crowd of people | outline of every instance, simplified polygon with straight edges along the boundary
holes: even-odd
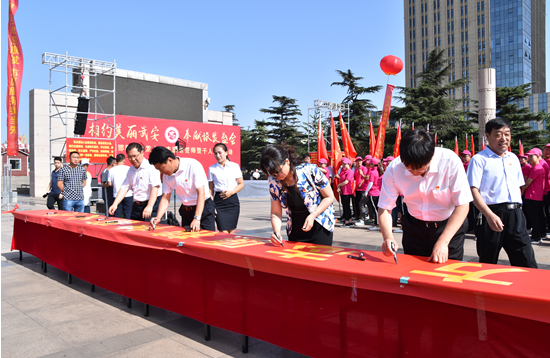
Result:
[[[332,245],[336,223],[340,221],[343,228],[368,226],[368,230],[381,232],[383,254],[393,255],[400,246],[392,234],[401,232],[404,254],[423,256],[436,263],[463,259],[465,233],[474,231],[480,263],[496,263],[501,249],[505,250],[513,266],[537,267],[532,244],[540,244],[550,230],[550,144],[546,145],[543,153],[538,147],[518,156],[510,152],[511,126],[506,119],[497,118],[488,122],[486,128],[487,148],[473,156],[466,150],[458,156],[450,150],[436,147],[434,140],[427,132],[419,129],[405,132],[400,143],[400,156],[381,159],[370,157],[343,158],[337,173],[324,157],[315,166],[310,159],[298,160],[294,150],[271,144],[261,152],[259,168],[267,176],[271,201],[272,242],[282,242],[281,229],[284,211],[287,218],[286,231],[289,241]],[[230,162],[226,145],[218,142],[213,149],[216,163],[209,167],[207,176],[200,161],[190,158],[177,157],[165,147],[154,147],[148,159],[144,159],[144,147],[139,143],[130,143],[126,149],[126,155],[120,154],[107,160],[108,167],[100,174],[104,200],[109,215],[147,221],[153,229],[165,217],[174,191],[181,203],[179,210],[182,226],[191,231],[207,230],[233,233],[238,225],[240,206],[237,194],[245,185],[238,164]],[[64,167],[59,157],[55,157],[47,203],[48,208],[53,210],[55,202],[63,210],[89,212],[91,192],[91,176],[87,169],[89,162],[76,152],[70,152],[70,164]],[[333,203],[337,194],[343,211],[339,221],[335,217]],[[132,166],[125,166],[126,158]]]

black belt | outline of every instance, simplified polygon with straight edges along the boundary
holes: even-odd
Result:
[[[500,204],[488,205],[488,206],[491,210],[500,209],[505,209],[511,211],[509,210],[514,210],[520,208],[521,208],[521,204],[517,203],[502,203]]]
[[[441,221],[425,221],[418,219],[414,217],[408,213],[408,216],[418,223],[423,226],[425,225],[426,228],[437,228],[443,226],[447,223],[448,219]]]
[[[186,211],[194,211],[196,209],[196,205],[192,206],[186,206],[182,204],[182,208]],[[205,200],[205,207],[206,205],[211,198],[209,198]]]
[[[140,206],[144,206],[143,205],[147,206],[148,204],[148,200],[146,201],[135,201],[133,202]]]

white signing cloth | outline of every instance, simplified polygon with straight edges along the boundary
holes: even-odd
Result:
[[[380,197],[378,207],[391,211],[396,205],[396,200],[400,193],[404,196],[404,201],[410,214],[417,219],[424,221],[442,221],[448,219],[456,207],[471,202],[473,199],[462,162],[456,154],[450,150],[441,148],[435,148],[435,153],[429,165],[429,171],[423,176],[415,176],[407,170],[399,157],[392,161],[384,173]]]
[[[149,200],[152,188],[157,186],[161,187],[160,172],[155,167],[150,164],[148,160],[144,158],[139,168],[132,166],[129,168],[126,178],[121,186],[121,188],[133,191],[133,196],[135,201],[140,201],[140,202]],[[163,195],[159,188],[158,195]]]
[[[165,194],[170,194],[174,188],[181,202],[185,206],[193,206],[197,204],[197,188],[204,187],[205,195],[205,200],[210,198],[210,191],[209,191],[207,178],[204,170],[200,162],[195,159],[178,157],[179,161],[179,166],[177,171],[173,174],[169,176],[163,174],[163,188],[162,192]]]
[[[220,192],[235,189],[238,185],[237,179],[242,178],[242,173],[238,164],[231,162],[227,160],[224,167],[218,163],[217,163],[209,167],[208,181],[214,183],[214,192]]]

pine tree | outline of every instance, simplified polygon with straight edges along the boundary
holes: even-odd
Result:
[[[347,89],[347,95],[341,103],[348,104],[350,109],[349,118],[349,133],[358,153],[364,151],[364,148],[368,148],[368,141],[369,121],[368,112],[376,109],[371,100],[364,98],[358,98],[363,95],[375,93],[381,90],[382,86],[361,87],[358,82],[364,77],[356,77],[349,68],[347,72],[335,70],[342,78],[342,82],[333,82],[330,86],[340,86]],[[335,118],[336,126],[340,126],[337,118]]]
[[[268,129],[260,122],[262,121],[255,120],[255,127],[252,129],[241,129],[241,167],[251,171],[258,168],[261,152],[268,144]]]
[[[453,68],[453,63],[444,58],[444,52],[437,48],[430,52],[424,71],[413,76],[420,82],[416,88],[397,87],[402,96],[397,98],[406,105],[399,108],[393,108],[390,117],[396,120],[402,119],[404,125],[409,126],[414,122],[416,128],[426,128],[430,123],[430,132],[438,134],[438,140],[454,140],[455,135],[460,137],[467,133],[473,133],[473,121],[469,119],[465,112],[456,109],[462,99],[451,99],[453,89],[460,89],[469,83],[469,78],[461,78],[454,81],[447,81]]]
[[[234,125],[239,125],[239,122],[234,111],[234,109],[235,105],[227,105],[223,106],[225,112],[228,112],[233,114],[233,120],[232,118],[233,124]]]
[[[296,103],[296,100],[285,96],[279,96],[273,95],[273,102],[278,104],[278,106],[273,106],[266,109],[259,109],[263,113],[271,114],[272,116],[263,121],[258,121],[259,124],[268,128],[269,132],[268,137],[272,140],[274,144],[281,145],[299,146],[299,140],[301,135],[298,129],[299,127],[299,123],[297,117],[302,115],[301,111]]]

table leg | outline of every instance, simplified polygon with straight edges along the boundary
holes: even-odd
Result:
[[[19,254],[19,261],[22,261],[22,255],[23,253],[20,249]]]
[[[242,353],[246,354],[247,352],[248,354],[248,336],[244,335],[242,335]]]
[[[205,332],[205,339],[206,341],[210,341],[211,339],[210,325],[205,324],[204,326]]]
[[[47,263],[43,262],[43,272],[46,273],[47,273]]]
[[[72,284],[72,275],[70,274],[68,274],[68,283],[71,284]]]
[[[92,284],[91,287],[91,292],[95,292],[95,285]]]
[[[147,317],[149,316],[149,305],[147,304],[145,304],[144,312],[144,316]]]
[[[131,298],[127,298],[127,308],[132,308],[132,300]]]

